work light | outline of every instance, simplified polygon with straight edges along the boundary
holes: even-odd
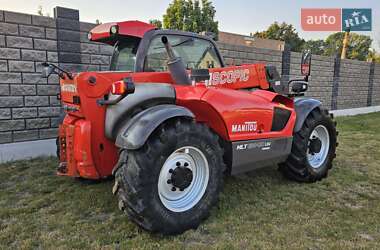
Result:
[[[116,34],[118,31],[118,27],[119,26],[115,25],[111,27],[110,30],[111,34]]]

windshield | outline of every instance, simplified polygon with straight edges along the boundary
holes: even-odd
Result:
[[[181,57],[187,69],[199,69],[218,68],[222,65],[214,45],[210,41],[195,37],[191,37],[180,35],[167,35],[168,40],[173,48],[175,55]],[[162,36],[156,36],[152,41],[149,47],[144,63],[144,72],[160,72],[167,71],[167,60],[168,58],[166,50],[161,41]]]
[[[141,39],[137,38],[129,37],[128,39],[124,39],[119,41],[115,46],[114,52],[111,61],[110,70],[113,71],[134,71],[135,67],[136,59],[136,55],[139,43]]]

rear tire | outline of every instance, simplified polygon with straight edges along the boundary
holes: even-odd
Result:
[[[218,136],[211,131],[207,126],[187,120],[172,120],[164,123],[150,136],[144,146],[138,150],[122,151],[119,160],[120,165],[115,174],[115,184],[113,192],[117,194],[119,202],[119,208],[126,213],[131,220],[146,230],[166,234],[178,234],[190,229],[198,227],[201,222],[209,216],[209,211],[216,203],[223,184],[223,174],[225,167],[223,160],[223,151],[218,142]],[[182,176],[189,176],[189,169],[192,169],[191,179]],[[193,166],[198,165],[195,172]],[[185,162],[188,158],[189,163]],[[173,193],[169,193],[174,189]]]
[[[306,119],[300,131],[294,134],[291,153],[285,163],[280,164],[279,167],[280,171],[288,178],[299,182],[315,182],[327,177],[329,169],[332,169],[332,162],[336,155],[337,138],[336,123],[329,114],[327,110],[318,108],[310,113]]]

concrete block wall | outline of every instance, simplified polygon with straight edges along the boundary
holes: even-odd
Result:
[[[59,90],[58,80],[55,76],[48,80],[40,78],[41,62],[48,61],[57,62],[56,21],[52,18],[5,11],[0,11],[0,143],[50,138],[55,135],[57,126],[56,119],[60,112],[60,108],[56,96]]]
[[[90,71],[104,70],[108,69],[113,47],[106,45],[90,42],[87,38],[88,31],[96,25],[79,21],[79,11],[65,8],[57,7],[54,11],[54,18],[6,11],[0,11],[0,143],[7,143],[52,138],[57,136],[58,118],[61,112],[61,107],[56,95],[60,92],[58,76],[54,75],[50,76],[48,80],[41,78],[41,63],[46,61],[59,64],[63,68],[76,72],[85,70]]]
[[[372,101],[372,106],[375,106],[380,105],[380,64],[376,64],[375,66],[374,64],[374,75],[373,84]]]
[[[370,63],[360,61],[343,59],[340,63],[339,86],[337,104],[337,109],[350,108],[356,108],[363,107],[367,106],[368,93],[370,70]]]
[[[307,96],[321,100],[322,103],[325,108],[331,109],[332,90],[334,74],[334,58],[330,57],[314,55],[312,58],[312,64],[310,80],[309,89],[306,93],[306,97]],[[300,72],[300,60],[297,66]]]
[[[96,25],[91,23],[79,22],[79,11],[60,7],[56,7],[54,13],[57,26],[57,31],[58,55],[59,66],[67,70],[76,72],[81,71],[92,71],[107,70],[110,62],[110,57],[113,50],[111,46],[92,42],[88,40],[88,32]]]
[[[332,90],[334,74],[334,58],[325,56],[313,55],[312,58],[311,74],[309,80],[309,89],[304,95],[310,97],[315,98],[321,101],[324,107],[330,109],[331,107]],[[292,52],[290,54],[290,70],[289,79],[302,79],[300,66],[302,53]]]
[[[23,141],[53,138],[57,135],[58,117],[61,112],[60,104],[56,97],[60,90],[58,76],[51,76],[48,80],[40,78],[41,62],[48,61],[74,72],[108,70],[112,47],[107,45],[91,42],[87,39],[88,31],[96,25],[79,21],[79,10],[57,7],[54,10],[54,18],[4,11],[0,10],[0,144]],[[327,109],[342,109],[380,105],[380,65],[351,60],[341,60],[337,58],[313,55],[309,90],[306,95],[321,100]],[[217,43],[227,65],[237,65],[255,63],[263,63],[276,66],[282,76],[282,81],[286,83],[289,79],[300,78],[300,68],[301,54],[287,50],[280,51]]]
[[[224,58],[225,63],[228,65],[236,65],[258,63],[263,63],[273,65],[280,69],[281,69],[282,65],[282,52],[273,50],[256,48],[245,46],[241,46],[222,43],[218,43],[218,47],[220,51]]]

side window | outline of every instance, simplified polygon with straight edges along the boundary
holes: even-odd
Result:
[[[124,40],[120,40],[115,47],[111,61],[110,69],[113,71],[134,71],[134,69],[136,61],[136,55],[139,44],[141,39],[138,39],[130,37],[130,38]]]
[[[187,68],[188,69],[197,69],[216,68],[221,67],[220,61],[213,44],[206,40],[191,37],[176,35],[167,35],[168,39],[174,50],[176,55],[182,58],[183,61]],[[168,58],[167,57],[166,51],[161,41],[161,36],[156,36],[152,41],[149,47],[145,60],[144,67],[144,71],[149,72],[157,72],[168,71],[166,63]]]

